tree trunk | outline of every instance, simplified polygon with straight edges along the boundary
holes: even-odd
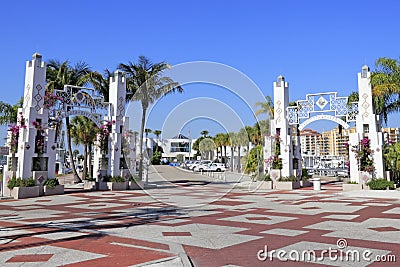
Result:
[[[241,146],[238,146],[238,161],[237,170],[239,174],[241,171],[241,153],[240,149],[241,151]]]
[[[231,164],[230,169],[232,173],[234,169],[234,148],[232,144],[231,149],[231,158],[230,162],[231,160]]]
[[[76,170],[75,163],[72,156],[73,155],[72,150],[71,138],[70,129],[70,121],[68,115],[66,118],[66,126],[67,140],[67,144],[70,157],[71,161],[71,167],[74,177],[74,181],[75,183],[79,183],[82,182]]]
[[[227,147],[225,145],[224,147],[224,158],[225,168],[227,165],[227,150],[226,152]]]
[[[92,178],[93,176],[92,160],[92,144],[88,144],[88,151],[89,149],[88,153],[89,153],[88,161],[89,167],[88,165],[89,173],[89,177]]]
[[[87,172],[87,160],[88,156],[87,158],[88,151],[87,146],[88,145],[84,144],[84,152],[83,167],[83,171],[82,178],[84,181],[87,177],[86,178]]]
[[[144,128],[145,124],[146,108],[142,107],[142,112],[141,125],[140,138],[139,143],[140,141],[139,147],[140,145],[139,156],[139,180],[143,180],[143,142]]]

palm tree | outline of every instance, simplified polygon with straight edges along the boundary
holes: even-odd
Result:
[[[22,108],[23,104],[23,97],[21,97],[19,101],[15,104],[13,105],[0,101],[0,125],[7,124],[13,124],[17,123],[18,109],[18,108]]]
[[[202,155],[208,155],[208,159],[211,159],[211,156],[212,150],[213,152],[216,147],[216,146],[213,140],[213,139],[207,137],[202,140],[199,145],[199,149]]]
[[[162,131],[160,130],[154,130],[153,132],[155,136],[156,134],[156,138],[158,141],[160,134],[161,136]]]
[[[222,153],[224,141],[225,135],[223,133],[219,133],[214,137],[214,141],[216,148],[217,146],[217,159],[218,157],[218,148],[220,149],[221,157],[222,159]]]
[[[109,102],[109,94],[110,78],[113,77],[113,73],[111,72],[107,69],[105,69],[103,74],[102,74],[98,72],[91,72],[89,75],[89,80],[90,82],[93,86],[104,98],[104,102]]]
[[[143,131],[145,131],[145,138],[146,146],[145,144],[146,150],[147,155],[149,155],[148,148],[147,149],[148,141],[148,136],[150,132],[151,134],[152,130],[148,128],[147,128]]]
[[[127,101],[140,101],[142,106],[142,112],[140,136],[140,150],[139,173],[140,180],[142,179],[143,159],[143,136],[147,111],[148,107],[158,99],[168,94],[176,91],[183,92],[183,88],[176,82],[175,82],[169,77],[163,75],[164,70],[170,68],[169,64],[164,62],[152,64],[149,59],[143,56],[140,56],[137,64],[130,62],[127,64],[120,64],[119,69],[126,73],[125,74],[127,79]]]
[[[268,114],[268,115],[271,120],[274,116],[274,107],[272,99],[270,96],[265,96],[266,100],[265,102],[257,102],[254,104],[258,107],[260,107],[260,109],[255,112],[256,117],[257,116],[261,114]]]
[[[377,69],[371,75],[371,84],[373,92],[374,97],[373,97],[376,113],[383,116],[385,123],[387,122],[388,114],[400,110],[400,63],[398,60],[382,57],[384,58],[378,58],[375,63]]]
[[[244,146],[248,145],[249,141],[247,132],[245,128],[241,128],[239,132],[236,134],[234,139],[237,147],[238,149],[238,163],[237,170],[240,174],[241,170],[241,147]]]
[[[83,62],[79,62],[74,66],[70,66],[68,61],[61,62],[56,60],[50,60],[47,65],[46,76],[47,86],[46,84],[46,89],[48,92],[52,92],[56,89],[63,89],[65,85],[84,86],[90,79],[90,75],[91,71],[87,63]],[[68,150],[71,156],[72,154],[71,136],[70,121],[69,117],[66,117],[66,130]],[[74,176],[74,180],[77,184],[82,181],[78,175],[75,165],[74,161],[71,161],[71,166]],[[76,93],[78,89],[74,88],[72,93]]]
[[[200,134],[204,137],[204,138],[208,136],[209,132],[210,131],[204,130],[203,131],[202,130]]]
[[[155,130],[153,131],[154,135],[156,135],[157,144],[156,145],[156,151],[158,151],[159,143],[159,138],[162,132],[161,130]]]
[[[77,159],[78,154],[79,156],[79,150],[75,149],[73,152],[73,156],[76,161]],[[67,153],[69,153],[68,150]]]
[[[89,176],[93,175],[92,174],[92,168],[91,164],[92,158],[92,148],[93,144],[96,139],[97,131],[98,133],[98,128],[94,122],[87,118],[82,116],[75,116],[71,121],[71,134],[73,141],[75,145],[82,144],[84,147],[84,157],[83,176],[82,174],[83,179],[86,179],[87,171],[89,165]]]
[[[231,133],[228,133],[228,142],[231,149],[231,156],[230,169],[232,173],[234,169],[234,150],[236,149],[237,145],[236,138],[237,134],[233,132],[229,132]]]

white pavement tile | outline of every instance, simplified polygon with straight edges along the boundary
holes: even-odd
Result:
[[[270,215],[254,214],[245,214],[241,215],[218,219],[219,220],[226,221],[230,221],[248,223],[253,223],[258,224],[271,225],[279,223],[297,219],[296,217],[275,216]]]
[[[322,217],[322,218],[331,219],[350,220],[351,220],[355,218],[359,217],[359,215],[351,215],[335,214],[331,214],[333,215],[330,215]]]
[[[82,204],[66,206],[69,208],[75,208],[84,209],[95,210],[112,208],[124,206],[126,205],[122,204],[106,202],[96,202],[94,203]]]
[[[261,232],[261,233],[268,234],[276,235],[289,236],[297,236],[306,233],[310,232],[309,231],[305,231],[289,229],[278,228],[274,228],[266,231]]]
[[[148,225],[141,225],[125,228],[119,228],[102,231],[110,235],[114,235],[128,238],[167,243],[171,242],[175,243],[212,249],[219,249],[238,244],[262,238],[261,236],[253,236],[241,234],[237,234],[235,233],[247,230],[247,228],[232,227],[207,224],[186,224],[188,225],[174,226]],[[173,235],[168,235],[164,236],[162,232],[189,232],[191,236]]]
[[[396,208],[391,209],[383,212],[383,213],[390,214],[400,214],[400,207],[396,207]]]
[[[58,240],[68,238],[83,236],[87,235],[89,234],[85,233],[74,231],[76,232],[68,231],[61,231],[59,232],[51,233],[35,235],[35,237],[43,238],[53,240]]]
[[[8,251],[4,252],[0,252],[0,265],[4,267],[25,266],[31,267],[35,266],[40,267],[48,267],[59,266],[81,262],[98,258],[106,257],[106,255],[99,254],[82,251],[71,249],[63,248],[52,246],[39,246],[41,247],[36,247],[17,250]],[[15,256],[22,255],[39,255],[41,254],[55,254],[46,262],[30,262],[26,263],[16,262],[11,262],[7,263],[7,261]]]

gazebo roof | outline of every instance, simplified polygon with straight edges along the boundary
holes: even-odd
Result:
[[[178,135],[173,137],[173,139],[188,139],[188,138],[180,133]]]

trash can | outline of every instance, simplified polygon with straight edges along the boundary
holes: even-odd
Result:
[[[321,190],[321,183],[320,178],[313,178],[313,189],[317,191]]]

